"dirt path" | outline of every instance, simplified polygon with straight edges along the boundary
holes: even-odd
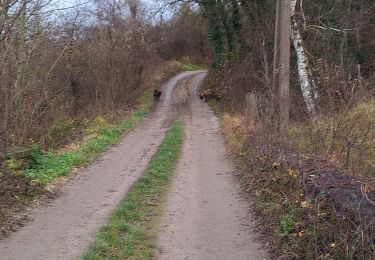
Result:
[[[95,238],[95,234],[106,221],[110,214],[132,185],[139,177],[157,149],[163,138],[173,110],[172,94],[175,87],[179,85],[182,79],[200,73],[192,72],[186,72],[180,74],[172,79],[163,87],[163,93],[157,109],[138,127],[102,157],[98,162],[83,170],[62,188],[62,195],[47,206],[35,209],[31,214],[31,221],[23,228],[7,239],[0,242],[0,259],[4,260],[75,259],[79,258],[90,242]]]
[[[265,259],[265,254],[254,240],[248,205],[246,201],[242,200],[239,194],[239,188],[233,180],[232,167],[227,155],[224,142],[220,132],[220,127],[213,113],[209,108],[207,104],[198,100],[196,93],[198,86],[204,75],[197,75],[190,84],[181,84],[179,88],[184,87],[189,89],[177,89],[176,92],[185,93],[189,92],[190,99],[184,110],[187,124],[186,137],[181,158],[177,168],[177,172],[167,204],[165,215],[162,220],[157,259],[170,260],[194,259],[201,260],[230,260]]]
[[[247,203],[241,199],[231,173],[232,168],[227,156],[217,120],[207,105],[197,98],[196,91],[205,75],[201,72],[185,72],[175,77],[164,87],[162,97],[157,108],[145,121],[94,164],[83,170],[62,188],[62,195],[47,206],[35,209],[31,214],[32,219],[26,226],[6,240],[0,241],[0,260],[78,259],[90,243],[94,240],[96,232],[104,225],[111,212],[142,173],[163,139],[167,126],[176,114],[182,115],[186,121],[186,139],[174,182],[163,221],[158,250],[158,258],[174,260],[187,259],[200,259],[204,260],[217,259],[230,260],[263,259],[263,252],[258,249],[259,245],[253,242],[252,232]]]

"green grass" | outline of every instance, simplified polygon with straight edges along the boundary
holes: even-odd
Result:
[[[284,237],[290,234],[293,230],[295,226],[297,219],[297,208],[293,207],[293,205],[289,205],[288,210],[289,211],[285,214],[280,216],[280,228],[279,235],[283,237]]]
[[[41,154],[38,149],[34,146],[33,158],[36,163],[30,168],[23,170],[24,174],[36,183],[47,184],[55,179],[55,178],[68,175],[73,171],[74,167],[84,165],[101,153],[109,149],[109,147],[115,143],[126,133],[130,132],[148,113],[152,105],[152,92],[148,92],[142,97],[141,104],[138,109],[120,123],[116,125],[103,124],[97,131],[95,131],[75,149],[68,151],[61,152],[51,151],[45,154]]]
[[[98,259],[151,259],[154,253],[155,247],[155,232],[152,230],[160,216],[160,202],[167,189],[182,147],[184,127],[182,121],[178,121],[172,125],[158,151],[147,167],[142,178],[135,184],[127,195],[120,203],[118,207],[114,212],[108,222],[101,230],[97,236],[96,240],[90,245],[87,251],[81,258],[85,260]]]
[[[182,64],[182,69],[186,71],[193,71],[202,70],[205,69],[201,66],[196,64]]]

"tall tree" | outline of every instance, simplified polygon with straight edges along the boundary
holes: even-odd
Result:
[[[291,35],[293,43],[294,48],[296,52],[297,58],[298,72],[300,81],[300,85],[303,97],[308,111],[311,116],[315,116],[316,112],[316,107],[315,103],[316,97],[315,87],[315,83],[312,77],[311,69],[310,69],[308,57],[307,57],[302,35],[300,31],[300,27],[296,13],[297,0],[291,0],[291,9],[292,31]]]

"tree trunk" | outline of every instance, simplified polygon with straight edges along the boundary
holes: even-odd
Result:
[[[2,1],[0,4],[0,36],[1,36],[3,35],[1,35],[4,29],[4,26],[6,18],[7,12],[7,8],[8,6],[6,1]],[[1,40],[1,37],[0,38]]]
[[[15,86],[16,90],[17,100],[19,102],[22,100],[21,95],[25,73],[26,61],[27,57],[26,52],[25,40],[26,28],[26,18],[27,0],[22,0],[22,2],[19,25],[18,27],[17,48],[18,48],[17,53],[18,57],[17,68],[17,76]]]
[[[308,60],[304,46],[302,36],[299,29],[298,22],[296,16],[296,6],[297,0],[291,0],[291,7],[292,31],[291,35],[294,47],[296,51],[297,57],[298,72],[300,81],[300,85],[305,103],[308,111],[310,115],[314,117],[316,114],[316,108],[315,104],[316,94],[314,88],[314,83],[310,69]]]

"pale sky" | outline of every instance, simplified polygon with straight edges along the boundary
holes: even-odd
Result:
[[[93,5],[94,1],[95,0],[53,0],[53,4],[54,6],[50,9],[63,9],[59,11],[62,12],[67,12],[75,7],[79,7],[82,8],[86,7],[87,8]],[[141,0],[141,2],[149,7],[150,7],[149,11],[153,10],[157,10],[162,6],[161,2],[154,0]]]
[[[94,1],[90,0],[92,1],[88,0],[55,0],[54,3],[55,3],[57,7],[62,8],[66,8],[73,7],[77,5],[83,5],[83,6],[91,4],[89,3]]]

